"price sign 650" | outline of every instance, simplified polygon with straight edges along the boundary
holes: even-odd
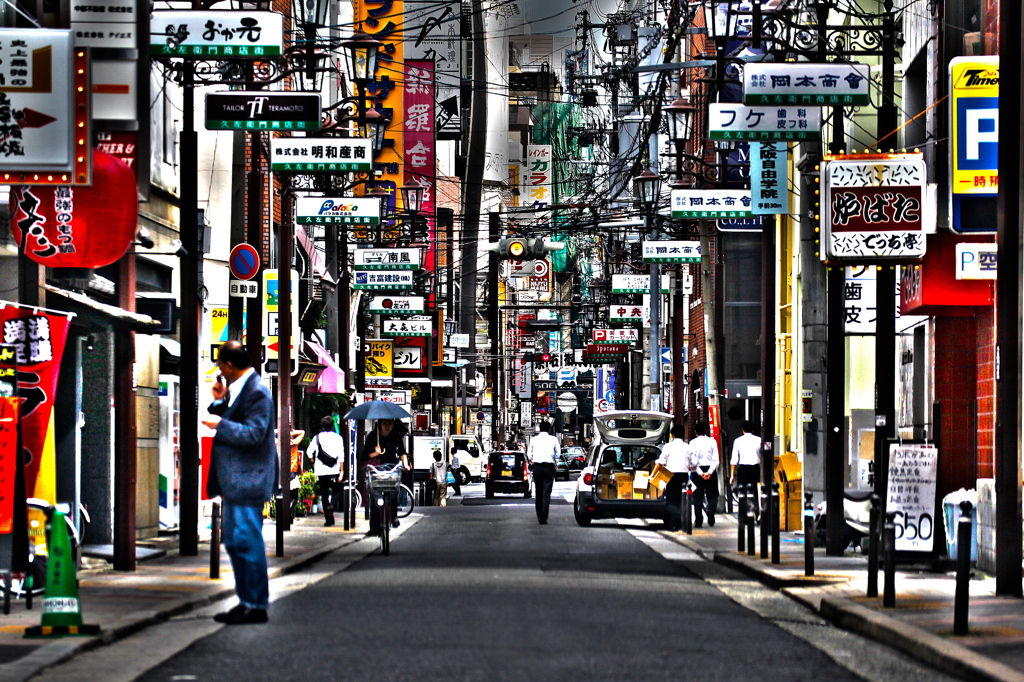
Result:
[[[934,520],[931,514],[924,512],[916,514],[912,512],[896,511],[894,519],[896,540],[903,543],[904,547],[897,547],[897,549],[909,549],[920,543],[931,541],[934,531]]]

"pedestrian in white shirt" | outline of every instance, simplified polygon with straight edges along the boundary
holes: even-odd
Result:
[[[314,461],[314,473],[318,480],[318,490],[322,501],[325,520],[324,526],[335,526],[334,511],[339,499],[337,487],[344,458],[344,440],[336,431],[332,416],[324,416],[321,421],[321,432],[314,437],[307,449],[306,455]]]
[[[669,442],[664,445],[657,462],[668,471],[673,474],[666,486],[664,495],[670,511],[669,524],[669,531],[676,531],[681,530],[681,519],[683,492],[683,487],[689,479],[689,448],[684,439],[685,433],[685,426],[676,423],[671,429]]]
[[[527,459],[532,465],[533,475],[536,495],[535,506],[539,524],[547,525],[551,495],[556,472],[556,459],[560,451],[559,440],[550,434],[551,424],[545,421],[539,424],[540,432],[531,438],[527,451]]]
[[[761,475],[761,462],[762,446],[761,439],[753,433],[754,428],[752,423],[748,420],[743,420],[741,427],[743,434],[734,440],[731,459],[732,473],[730,484],[734,487],[739,484],[741,492],[749,485],[758,485]],[[755,514],[760,515],[757,507],[759,503],[758,495],[754,494]]]
[[[698,435],[689,442],[689,463],[691,471],[691,480],[695,486],[692,503],[695,516],[695,528],[702,528],[705,500],[709,526],[714,526],[719,493],[718,488],[718,470],[720,459],[717,441],[708,436],[708,423],[700,422],[695,425],[694,430]]]

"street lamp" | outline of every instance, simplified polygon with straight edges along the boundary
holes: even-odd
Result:
[[[422,184],[416,177],[412,177],[408,182],[400,187],[400,191],[402,199],[402,203],[405,210],[414,215],[421,210],[428,185]]]
[[[651,323],[649,337],[649,369],[650,391],[650,410],[661,411],[660,392],[660,315],[661,294],[660,279],[660,265],[653,262],[650,266],[650,303]],[[657,230],[651,227],[651,217],[660,197],[662,177],[648,169],[634,179],[634,196],[643,209],[646,228],[652,240],[658,239]]]
[[[349,52],[349,72],[351,79],[357,83],[365,84],[375,76],[379,57],[379,48],[384,44],[365,33],[356,33],[349,39],[341,41],[340,45]]]

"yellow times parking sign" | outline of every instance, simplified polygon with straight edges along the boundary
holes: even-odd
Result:
[[[365,359],[365,370],[364,375],[366,388],[390,388],[393,383],[393,339],[368,339],[364,345]]]

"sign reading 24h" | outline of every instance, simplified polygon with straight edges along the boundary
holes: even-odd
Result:
[[[865,260],[899,258],[918,258],[924,255],[926,244],[924,229],[924,188],[926,180],[925,163],[919,154],[892,154],[828,159],[823,173],[825,205],[822,210],[827,254],[828,258]]]
[[[835,105],[856,106],[869,104],[869,66],[865,64],[848,63],[811,64],[801,63],[749,63],[744,65],[744,104],[757,105],[789,104],[815,106]]]

